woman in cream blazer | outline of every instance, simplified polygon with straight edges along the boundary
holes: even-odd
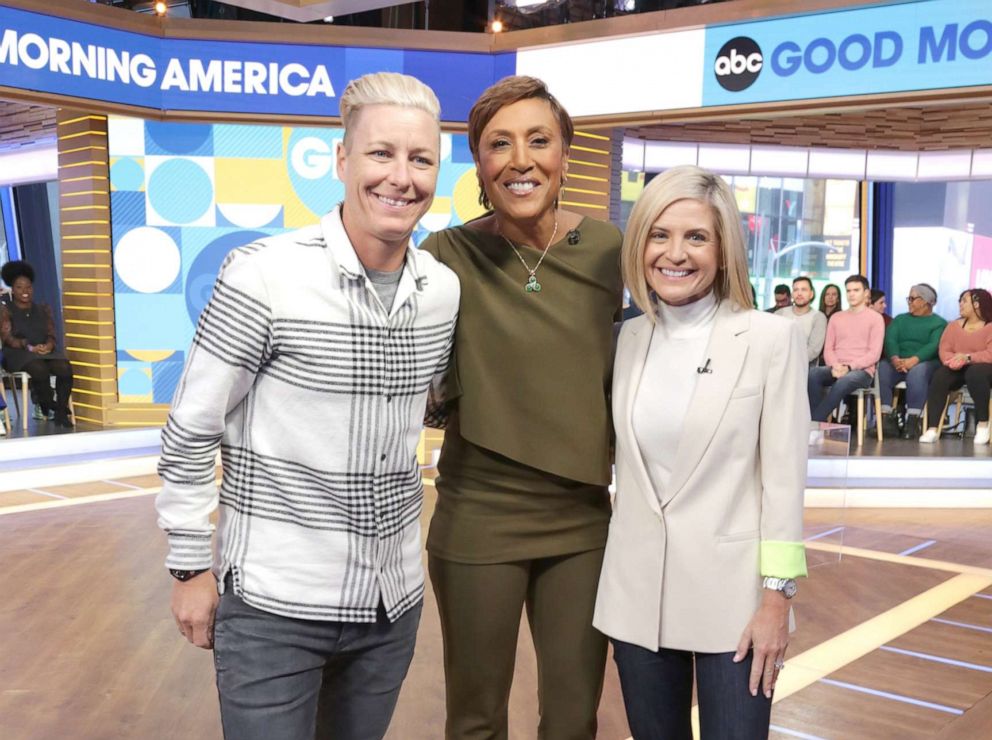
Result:
[[[795,578],[807,574],[801,532],[809,420],[804,337],[795,321],[753,310],[740,218],[733,195],[723,179],[694,166],[670,169],[648,185],[631,214],[623,247],[623,272],[633,299],[646,313],[623,324],[614,367],[613,410],[616,433],[617,490],[593,624],[612,639],[629,721],[635,740],[691,738],[690,717],[694,668],[697,682],[702,738],[766,738],[773,687],[783,664],[792,619],[789,599],[795,594]]]

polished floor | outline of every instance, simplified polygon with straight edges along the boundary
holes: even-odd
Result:
[[[0,492],[0,593],[0,735],[6,740],[71,738],[212,739],[221,737],[210,655],[186,644],[178,635],[167,607],[171,582],[161,565],[166,543],[155,526],[153,496],[159,481],[151,475]],[[799,628],[794,637],[773,710],[773,737],[849,739],[992,738],[992,510],[931,510],[809,509],[805,518],[811,571],[795,604]],[[390,740],[431,740],[442,737],[443,699],[440,632],[433,597],[429,590],[416,653],[389,735]],[[536,666],[526,630],[522,630],[510,711],[511,738],[536,738]],[[600,739],[623,740],[629,737],[615,670],[610,663],[600,713]],[[429,517],[434,498],[429,470],[424,521]]]

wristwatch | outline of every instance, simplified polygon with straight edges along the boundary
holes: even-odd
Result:
[[[205,572],[210,569],[188,570],[179,570],[170,568],[169,572],[172,577],[181,582],[185,582],[198,575]]]
[[[765,577],[762,584],[763,588],[780,592],[788,599],[792,599],[797,594],[797,586],[796,581],[792,579],[769,577]]]

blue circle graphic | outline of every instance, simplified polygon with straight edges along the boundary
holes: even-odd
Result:
[[[112,166],[110,172],[111,182],[115,190],[120,191],[140,191],[144,184],[144,169],[134,158],[120,158]]]
[[[212,124],[191,124],[155,121],[146,121],[145,125],[146,135],[161,149],[161,153],[177,155],[210,154],[209,148],[203,148],[211,141],[212,131]],[[148,150],[148,153],[160,153]]]
[[[120,377],[118,382],[119,392],[126,395],[144,395],[152,392],[153,386],[152,379],[139,368],[133,367],[124,370]]]
[[[209,176],[198,164],[186,159],[173,159],[165,162],[155,169],[148,181],[148,195],[151,205],[158,214],[168,221],[175,224],[188,224],[201,217],[210,207],[213,201],[213,188]]]
[[[193,261],[186,276],[185,289],[186,307],[191,323],[195,326],[203,309],[211,296],[214,284],[221,265],[231,250],[268,236],[264,232],[250,231],[238,231],[227,234],[216,239],[204,248]]]

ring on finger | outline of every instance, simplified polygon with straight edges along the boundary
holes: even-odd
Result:
[[[774,668],[778,670],[782,670],[785,666],[785,662],[780,660],[781,661],[775,661],[774,664]]]

